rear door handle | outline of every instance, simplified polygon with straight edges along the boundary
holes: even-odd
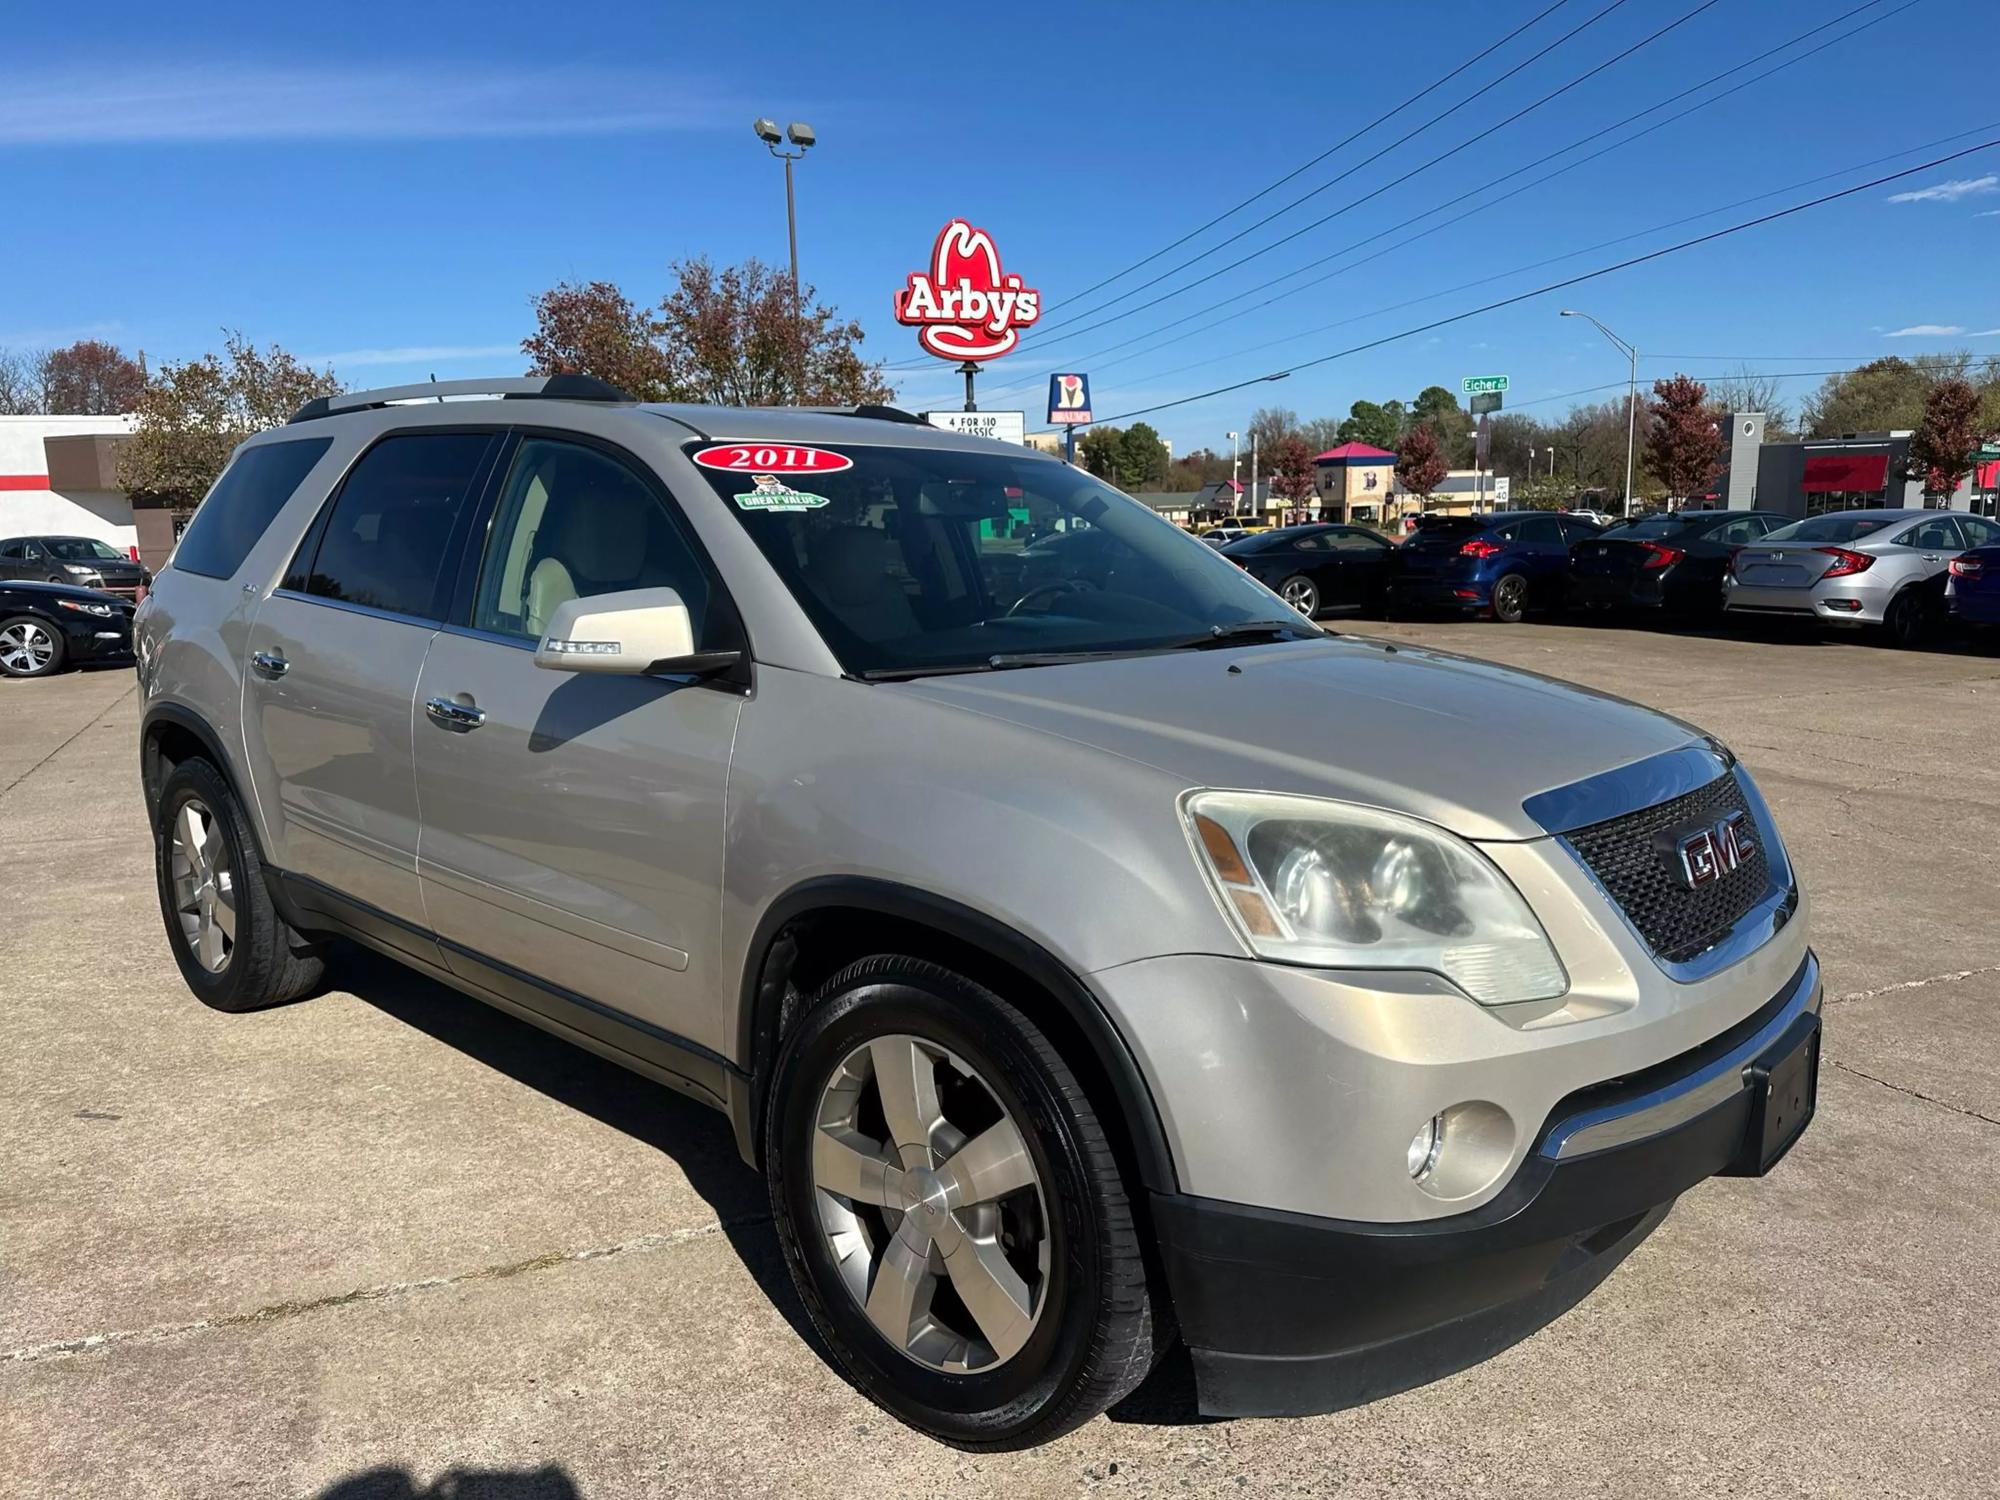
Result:
[[[289,669],[289,661],[281,655],[268,651],[257,651],[251,658],[252,669],[263,677],[274,680],[283,676]]]
[[[1942,555],[1933,553],[1931,554],[1923,554],[1921,560],[1934,563],[1942,560]]]
[[[461,733],[468,732],[481,726],[486,718],[485,711],[475,706],[442,697],[432,697],[425,702],[425,709],[431,719],[445,729]]]

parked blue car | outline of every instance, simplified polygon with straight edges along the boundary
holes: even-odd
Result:
[[[1989,628],[2000,627],[2000,546],[1988,546],[1967,551],[1950,563],[1947,590],[1948,606],[1957,617],[1968,624]]]
[[[1570,547],[1599,533],[1600,527],[1578,517],[1533,511],[1464,516],[1422,515],[1417,531],[1397,548],[1387,580],[1386,600],[1390,607],[1437,608],[1486,613],[1503,622],[1516,623],[1533,608],[1560,608],[1566,601]]]

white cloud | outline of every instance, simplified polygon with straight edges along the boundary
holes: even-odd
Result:
[[[1892,195],[1886,201],[1893,203],[1924,202],[1955,202],[1965,197],[1993,192],[2000,189],[2000,174],[1991,174],[1977,178],[1952,179],[1923,188]]]
[[[1921,323],[1887,332],[1884,336],[1890,338],[1947,336],[1960,335],[1966,332],[1962,326]]]
[[[511,356],[519,360],[521,352],[518,342],[486,345],[381,347],[348,350],[302,356],[303,362],[316,367],[330,365],[339,370],[356,367],[420,364],[429,362],[446,363],[455,361],[496,359]]]
[[[1966,336],[1975,338],[2000,336],[2000,327],[1981,330],[1972,330]]]
[[[2000,210],[1989,210],[1976,213],[1973,217],[2000,217]]]
[[[382,66],[341,63],[295,65],[218,61],[170,65],[151,62],[29,69],[0,95],[0,146],[308,139],[398,140],[636,133],[695,128],[718,120],[724,101],[709,88],[644,70],[576,67],[527,68],[488,65]]]

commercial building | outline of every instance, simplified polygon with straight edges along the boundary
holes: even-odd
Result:
[[[1909,477],[1910,431],[1869,432],[1773,443],[1764,441],[1764,415],[1752,412],[1731,414],[1727,426],[1726,464],[1709,503],[1732,509],[1760,509],[1802,518],[1831,511],[1882,507],[1975,510],[1991,515],[1999,476],[1988,472],[2000,465],[1985,464],[1949,497],[1926,497],[1922,476]]]
[[[117,481],[117,457],[135,421],[131,416],[0,416],[0,537],[27,535],[65,535],[95,538],[124,551],[140,543],[133,507]],[[166,544],[171,547],[171,525]]]
[[[1382,519],[1382,508],[1392,491],[1396,457],[1392,452],[1357,442],[1347,442],[1318,455],[1313,460],[1318,475],[1319,519],[1331,521],[1377,521]]]

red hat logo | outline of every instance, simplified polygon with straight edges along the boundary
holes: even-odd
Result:
[[[1021,276],[1003,273],[998,252],[989,233],[957,218],[946,224],[936,239],[930,271],[912,272],[894,298],[897,321],[918,328],[919,341],[928,351],[947,359],[986,360],[1009,352],[1018,343],[1018,330],[1035,322],[1039,315],[1039,291],[1025,287]]]

